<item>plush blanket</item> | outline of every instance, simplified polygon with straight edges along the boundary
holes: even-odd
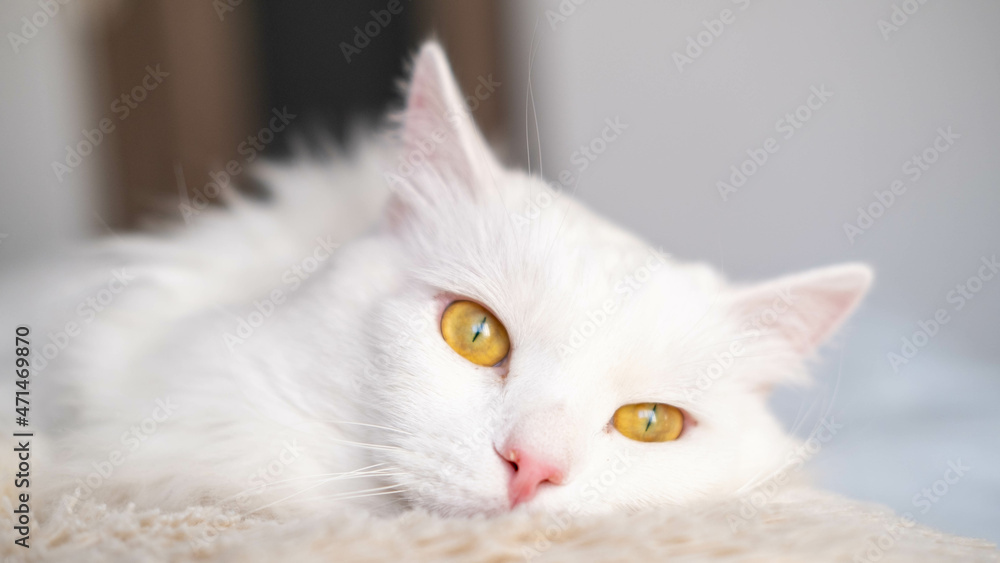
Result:
[[[768,499],[763,496],[687,508],[663,508],[635,514],[612,514],[587,517],[511,514],[499,518],[447,519],[417,511],[389,519],[356,513],[333,512],[320,518],[282,522],[259,516],[248,517],[212,507],[191,507],[178,513],[105,506],[90,502],[77,503],[71,510],[61,503],[35,516],[27,550],[14,544],[10,488],[2,497],[2,561],[230,561],[234,562],[311,561],[460,561],[513,562],[536,561],[699,561],[939,561],[1000,561],[996,547],[985,541],[951,536],[919,525],[880,506],[856,502],[835,495],[803,489],[787,491]]]

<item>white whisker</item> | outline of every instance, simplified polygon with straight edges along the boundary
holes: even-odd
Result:
[[[380,429],[401,433],[412,437],[415,434],[396,428],[367,423],[347,421],[337,420],[321,420],[320,422],[336,424],[343,424],[363,426]]]
[[[376,450],[403,451],[403,449],[395,446],[372,444],[347,440],[343,440],[334,438],[330,438],[331,441],[341,444]]]
[[[402,483],[364,490],[338,493],[325,496],[315,497],[311,499],[320,501],[331,500],[348,500],[388,494],[397,494],[402,492],[399,488],[403,487]]]
[[[394,476],[403,474],[401,473],[386,473],[391,469],[374,469],[386,464],[382,463],[346,472],[320,474],[301,476],[267,483],[244,490],[221,500],[217,504],[225,503],[247,493],[262,492],[270,489],[291,487],[294,481],[299,481],[311,479],[325,479],[321,484],[339,480],[353,478],[375,477]],[[281,487],[276,487],[276,485],[281,485]]]

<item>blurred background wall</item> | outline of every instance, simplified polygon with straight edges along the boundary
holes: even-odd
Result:
[[[820,483],[846,494],[883,503],[951,532],[1000,540],[1000,321],[1000,277],[986,265],[1000,248],[1000,4],[989,0],[920,3],[915,0],[711,0],[642,1],[576,0],[382,0],[351,2],[244,0],[53,1],[15,0],[0,4],[0,26],[9,41],[0,58],[0,167],[0,264],[46,255],[61,243],[135,228],[144,217],[172,214],[224,172],[252,192],[251,179],[227,172],[227,164],[345,141],[352,129],[400,105],[398,81],[405,73],[405,60],[421,39],[433,34],[443,40],[479,122],[509,163],[528,167],[679,258],[711,262],[736,280],[752,280],[839,261],[865,260],[877,269],[876,286],[857,316],[822,357],[813,388],[778,391],[774,404],[789,427],[805,437],[825,418],[843,426],[810,462]],[[951,463],[970,467],[958,482],[934,489]],[[614,142],[596,143],[608,119],[625,125]],[[263,134],[277,111],[294,115],[287,128]]]

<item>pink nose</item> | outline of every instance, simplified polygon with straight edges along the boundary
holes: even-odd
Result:
[[[540,484],[547,482],[558,485],[563,480],[563,473],[557,466],[519,448],[509,448],[505,457],[506,461],[511,465],[514,470],[509,483],[508,494],[511,508],[528,501],[534,497]]]

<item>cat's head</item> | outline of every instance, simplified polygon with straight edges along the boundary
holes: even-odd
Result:
[[[400,248],[405,274],[401,289],[379,302],[365,336],[374,356],[365,388],[370,424],[399,430],[372,430],[371,439],[389,447],[378,452],[378,461],[389,464],[409,503],[445,514],[497,513],[518,506],[586,512],[680,502],[734,491],[762,477],[784,459],[792,444],[767,409],[767,394],[773,384],[804,378],[803,360],[848,316],[870,284],[871,272],[861,264],[826,268],[754,286],[732,286],[708,266],[677,263],[643,241],[597,217],[568,196],[552,190],[541,179],[500,167],[471,119],[439,45],[427,44],[416,59],[402,131],[402,157],[386,177],[394,191],[386,222],[387,236]]]

